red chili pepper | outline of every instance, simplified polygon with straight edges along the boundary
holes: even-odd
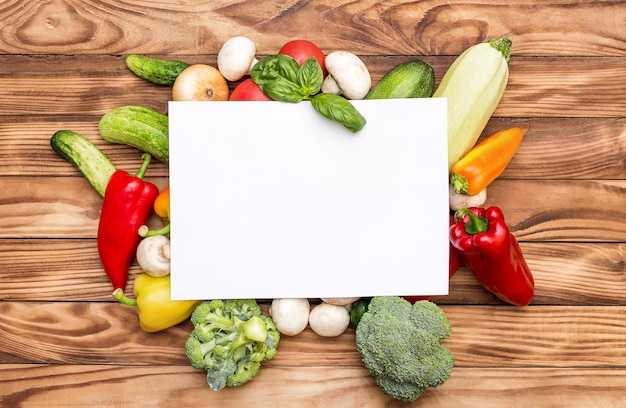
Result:
[[[128,279],[129,267],[141,239],[138,230],[146,221],[151,214],[154,202],[159,192],[157,187],[151,183],[143,181],[143,177],[151,160],[151,155],[143,154],[144,161],[138,172],[133,176],[124,171],[119,170],[113,173],[107,185],[104,197],[98,230],[97,243],[100,259],[104,269],[115,289],[119,288],[124,290]]]
[[[460,267],[462,265],[462,261],[461,256],[457,250],[450,243],[449,254],[449,279],[451,279]],[[429,300],[434,296],[404,296],[402,297],[412,303],[421,300]],[[450,215],[449,222],[450,220],[450,225],[453,225],[455,219]]]
[[[500,208],[492,206],[487,208],[470,207],[458,210],[455,214],[455,224],[450,227],[450,240],[452,244],[462,255],[464,261],[482,286],[504,301],[519,306],[527,306],[531,301],[534,294],[534,279],[516,239],[505,223],[503,214]]]

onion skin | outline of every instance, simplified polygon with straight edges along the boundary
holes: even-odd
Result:
[[[174,101],[228,101],[229,97],[229,89],[227,81],[222,75],[217,68],[204,64],[193,64],[181,72],[174,83],[172,89],[172,97]]]

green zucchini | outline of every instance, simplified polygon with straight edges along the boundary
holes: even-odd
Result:
[[[115,108],[105,114],[99,121],[98,128],[100,135],[108,142],[128,145],[150,154],[157,159],[164,163],[168,163],[169,159],[169,146],[168,117],[154,110],[141,106],[134,106],[130,105]]]
[[[512,42],[507,38],[503,38],[474,45],[467,49],[459,56],[455,60],[447,70],[433,96],[447,98],[448,104],[448,165],[449,169],[474,146],[503,96],[508,80],[509,71],[508,66]]]
[[[126,65],[134,74],[143,79],[159,85],[172,86],[179,74],[191,64],[182,61],[158,59],[136,54],[131,54],[126,57],[125,61]]]
[[[434,89],[435,79],[434,71],[431,65],[424,61],[420,60],[413,60],[398,64],[385,74],[370,90],[364,99],[382,99],[405,98],[424,98],[431,97]]]
[[[53,134],[50,140],[51,147],[59,155],[73,164],[88,181],[95,190],[103,197],[110,177],[115,172],[116,168],[106,155],[92,143],[83,136],[75,132],[68,130],[59,130]]]

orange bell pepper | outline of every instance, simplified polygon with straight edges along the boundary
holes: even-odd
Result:
[[[509,129],[503,130],[489,136],[470,150],[468,153],[452,166],[451,171],[450,181],[456,192],[466,194],[471,196],[477,194],[485,188],[499,176],[500,176],[517,151],[526,132],[518,127],[514,127]]]

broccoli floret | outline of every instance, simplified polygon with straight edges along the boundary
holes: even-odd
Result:
[[[390,296],[382,296],[372,298],[367,310],[361,318],[356,330],[356,344],[365,365],[383,392],[395,399],[407,402],[419,398],[427,389],[442,385],[450,376],[454,361],[453,354],[440,342],[451,334],[450,323],[442,310],[435,304],[429,301],[420,301],[413,305],[400,297]]]
[[[280,334],[270,317],[262,315],[260,308],[254,299],[208,300],[197,306],[191,317],[194,327],[185,344],[185,351],[192,367],[207,370],[207,382],[212,389],[219,390],[227,386],[231,387],[241,385],[250,380],[259,371],[261,362],[271,359],[275,356],[280,337]]]
[[[410,319],[414,324],[436,336],[440,342],[449,337],[451,333],[451,325],[443,310],[431,301],[419,300],[412,306]]]
[[[400,401],[409,402],[416,400],[426,392],[427,388],[421,387],[409,382],[403,383],[397,381],[389,377],[383,376],[377,376],[375,379],[376,384],[389,396]]]

